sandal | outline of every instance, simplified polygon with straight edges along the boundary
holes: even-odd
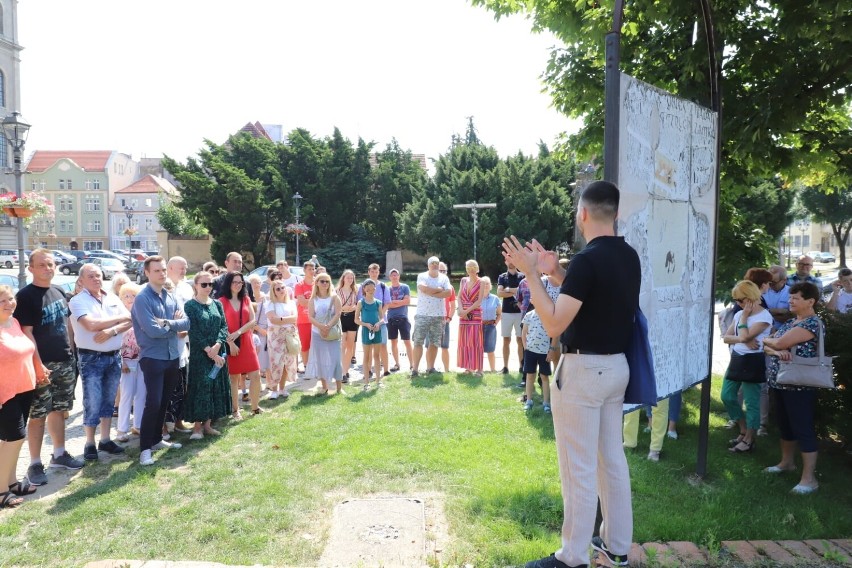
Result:
[[[253,415],[259,415],[266,412],[261,408],[259,407],[257,408],[256,408],[251,411]]]
[[[741,434],[737,437],[729,440],[729,446],[735,446],[742,442],[744,438],[744,434]]]
[[[10,492],[4,492],[0,494],[0,508],[15,508],[22,504],[25,500],[21,497],[16,497]]]
[[[754,448],[755,444],[754,441],[750,442],[740,441],[738,444],[730,448],[729,447],[729,451],[733,453],[744,453],[751,452]],[[745,446],[745,449],[741,448],[741,446]]]
[[[24,481],[19,481],[9,486],[9,492],[17,496],[23,496],[30,495],[36,492],[37,488],[36,486],[30,484],[30,482],[26,479],[22,480]]]
[[[238,410],[236,413],[235,411],[232,415],[233,420],[237,421],[241,421],[243,419],[242,415]]]

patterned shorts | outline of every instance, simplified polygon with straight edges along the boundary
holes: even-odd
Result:
[[[74,396],[77,380],[77,368],[73,360],[45,363],[46,367],[51,370],[50,377],[50,384],[36,389],[29,415],[31,419],[38,419],[45,418],[50,411],[69,411],[73,408]]]

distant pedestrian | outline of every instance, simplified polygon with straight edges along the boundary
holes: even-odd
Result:
[[[409,365],[411,365],[412,349],[410,338],[411,325],[408,316],[408,307],[411,301],[409,285],[400,282],[400,272],[395,268],[390,270],[389,276],[392,284],[388,287],[391,301],[387,306],[387,317],[388,323],[387,327],[388,337],[391,343],[391,351],[394,361],[394,365],[389,371],[396,372],[400,370],[398,340],[400,336],[404,344]]]
[[[341,361],[344,372],[342,382],[345,384],[349,382],[349,372],[354,357],[359,326],[355,322],[355,312],[358,300],[358,289],[355,283],[355,273],[348,269],[343,272],[338,282],[336,292],[341,300],[341,310],[342,348]]]
[[[309,320],[312,325],[311,353],[306,371],[306,376],[318,379],[322,386],[324,393],[329,393],[329,380],[335,381],[337,394],[342,394],[342,371],[340,347],[340,335],[334,336],[331,332],[339,322],[341,311],[341,302],[334,290],[331,278],[328,274],[321,274],[316,278],[308,308],[309,312]]]
[[[482,375],[484,353],[482,335],[481,304],[486,294],[478,275],[480,265],[474,260],[469,260],[464,264],[468,275],[461,280],[458,296],[459,300],[458,313],[460,322],[459,329],[457,363],[468,373]]]
[[[507,272],[501,274],[498,278],[498,289],[497,296],[502,298],[502,307],[501,334],[503,341],[503,356],[504,366],[502,370],[504,374],[508,373],[511,339],[513,331],[516,338],[518,359],[521,373],[523,370],[522,364],[523,350],[521,335],[521,321],[523,316],[516,298],[519,284],[526,276],[522,273],[517,271],[516,267],[508,260],[506,260]]]
[[[452,288],[446,274],[446,268],[443,273],[439,271],[440,259],[433,255],[427,261],[428,270],[420,274],[417,279],[418,297],[418,304],[413,335],[413,355],[411,377],[417,377],[419,373],[419,365],[423,352],[424,343],[428,340],[429,344],[426,355],[427,368],[432,370],[436,359],[438,346],[441,342],[441,337],[444,324],[444,299],[450,296]]]
[[[382,377],[379,350],[382,344],[382,335],[385,331],[382,322],[385,311],[382,301],[376,298],[376,283],[368,278],[361,286],[363,296],[356,307],[355,320],[361,327],[362,341],[364,352],[363,366],[364,380],[364,390],[368,389],[370,384],[371,376],[375,375],[377,386],[382,386]]]
[[[481,307],[482,312],[483,345],[485,354],[488,359],[490,372],[495,372],[495,354],[497,338],[497,326],[501,323],[502,314],[501,301],[497,295],[491,293],[492,285],[491,280],[487,277],[482,277],[483,288],[488,294],[483,300]]]
[[[259,405],[260,391],[259,363],[251,331],[256,325],[255,314],[247,293],[244,279],[242,273],[230,272],[225,277],[222,284],[225,289],[219,299],[223,306],[229,332],[226,342],[228,346],[228,366],[231,382],[233,419],[242,420],[238,399],[239,381],[243,374],[248,375],[252,413],[256,415],[263,412]]]

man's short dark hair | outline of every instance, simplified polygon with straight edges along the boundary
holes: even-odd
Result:
[[[616,185],[610,182],[604,181],[595,181],[586,187],[581,194],[581,200],[583,205],[588,211],[592,217],[598,220],[614,220],[617,216],[619,206],[620,192]]]
[[[159,262],[165,262],[164,257],[158,255],[154,255],[146,258],[144,262],[143,269],[146,274],[149,270],[150,263]]]

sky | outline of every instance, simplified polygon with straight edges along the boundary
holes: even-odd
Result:
[[[21,112],[32,126],[25,153],[37,150],[118,150],[137,158],[166,155],[183,162],[203,147],[205,138],[220,143],[248,122],[283,125],[285,132],[301,126],[319,138],[332,135],[335,126],[355,144],[360,136],[381,150],[395,137],[403,148],[435,158],[447,151],[454,133],[463,134],[471,115],[481,140],[504,156],[518,153],[535,154],[540,139],[552,147],[560,131],[576,131],[577,123],[553,110],[540,78],[556,40],[551,34],[532,34],[530,23],[521,16],[495,21],[491,13],[461,0],[274,0],[145,0],[37,0],[24,0],[18,4],[18,35],[21,46]]]

